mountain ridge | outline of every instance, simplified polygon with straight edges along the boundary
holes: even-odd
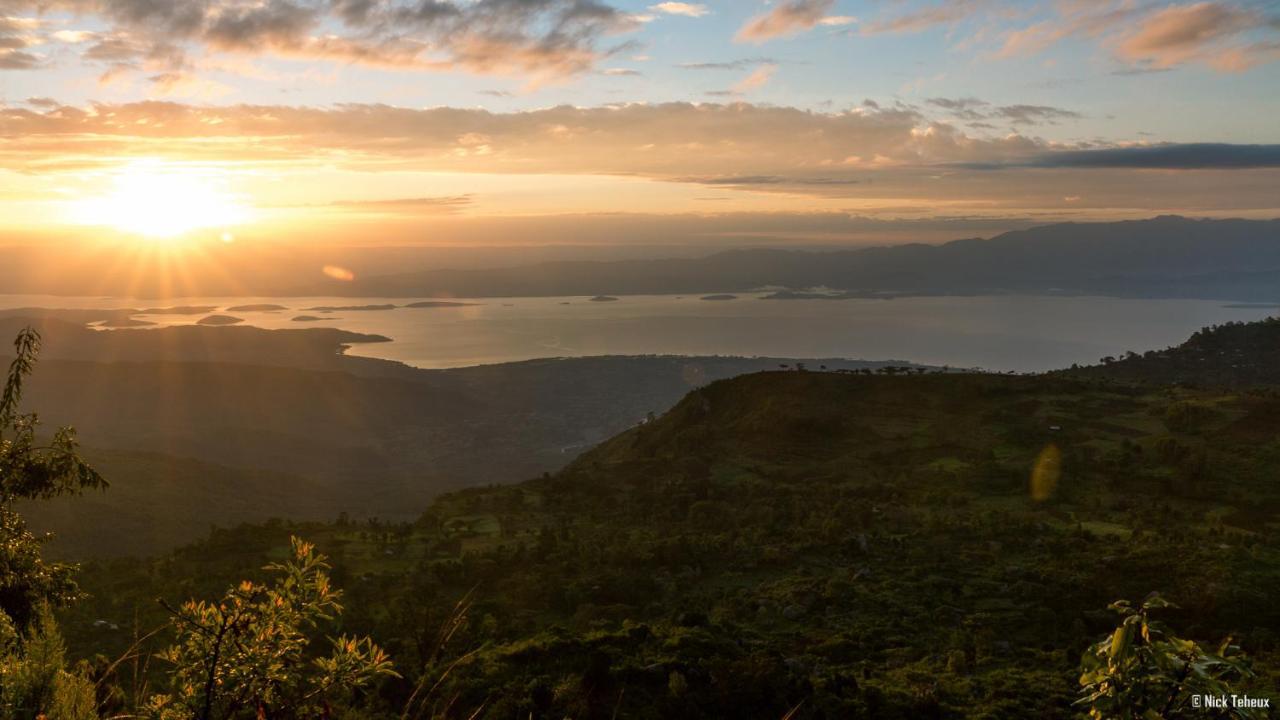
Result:
[[[1280,291],[1258,272],[1280,272],[1280,220],[1192,219],[1179,216],[1160,216],[1151,219],[1110,223],[1060,223],[1004,233],[988,239],[967,238],[936,245],[918,243],[844,250],[734,249],[699,258],[598,261],[563,261],[507,268],[426,271],[365,277],[348,282],[328,282],[297,288],[290,294],[326,294],[350,296],[468,297],[728,293],[774,288],[805,289],[819,287],[884,295],[995,294],[1092,294],[1125,297],[1182,297],[1235,300],[1276,299]]]

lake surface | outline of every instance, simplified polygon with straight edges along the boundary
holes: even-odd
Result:
[[[515,298],[462,300],[476,304],[465,307],[322,312],[305,309],[315,307],[414,303],[414,298],[181,298],[162,301],[0,295],[0,307],[101,308],[207,305],[262,328],[331,327],[392,337],[393,343],[355,345],[351,354],[400,361],[423,368],[442,368],[560,356],[627,354],[727,355],[912,361],[920,363],[1001,370],[1036,371],[1094,362],[1104,356],[1176,345],[1202,326],[1233,320],[1257,320],[1278,312],[1274,307],[1232,307],[1218,301],[1008,296],[825,300],[765,300],[747,293],[732,300],[704,300],[697,296],[623,296],[612,302],[593,302],[586,298]],[[202,316],[150,315],[137,317],[163,325],[192,324]],[[259,304],[285,305],[289,310],[273,312],[226,312],[228,306]],[[318,322],[294,322],[299,314],[320,317]]]

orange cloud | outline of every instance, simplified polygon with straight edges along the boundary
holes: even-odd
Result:
[[[1280,59],[1280,40],[1250,37],[1280,32],[1280,18],[1269,16],[1257,9],[1230,2],[1204,2],[1170,5],[1159,8],[1128,2],[1097,2],[1093,0],[1064,0],[1057,4],[1058,17],[1006,32],[1002,45],[991,57],[1002,59],[1038,53],[1071,36],[1095,39],[1111,50],[1116,58],[1135,69],[1167,69],[1188,63],[1199,63],[1220,71],[1239,71]]]
[[[1191,5],[1173,6],[1157,11],[1146,18],[1135,32],[1123,38],[1117,49],[1117,54],[1123,59],[1133,62],[1144,62],[1156,67],[1170,67],[1190,61],[1200,61],[1224,69],[1237,69],[1249,64],[1248,57],[1254,54],[1249,46],[1224,47],[1224,44],[1259,26],[1266,27],[1266,20],[1258,12],[1237,7],[1225,3],[1201,2]]]
[[[582,108],[566,106],[510,114],[459,108],[410,109],[381,105],[344,105],[333,108],[240,105],[209,106],[162,102],[96,104],[86,107],[0,108],[0,134],[11,139],[0,147],[0,167],[31,173],[116,162],[122,157],[153,156],[233,162],[321,162],[355,168],[417,167],[474,172],[630,173],[650,175],[783,174],[796,167],[821,167],[840,163],[850,156],[885,158],[890,164],[911,165],[956,162],[1003,162],[1044,148],[1039,142],[1018,135],[980,140],[904,107],[826,113],[745,103],[717,104],[667,103]],[[767,83],[773,68],[765,65],[739,84],[745,90]]]
[[[786,0],[767,13],[751,18],[738,32],[735,39],[741,42],[753,42],[758,43],[807,31],[820,24],[826,17],[828,12],[834,4],[834,0]]]

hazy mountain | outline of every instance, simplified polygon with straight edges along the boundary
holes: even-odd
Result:
[[[364,277],[353,282],[333,282],[299,287],[289,294],[326,294],[356,296],[404,296],[475,297],[743,292],[766,287],[808,288],[825,287],[862,293],[909,294],[947,294],[1056,293],[1151,297],[1217,298],[1247,300],[1280,298],[1280,220],[1198,220],[1164,215],[1150,220],[1107,223],[1063,223],[1007,233],[988,239],[963,239],[939,245],[916,244],[840,251],[735,250],[695,259],[681,258],[603,262],[553,262],[504,268],[441,270]]]

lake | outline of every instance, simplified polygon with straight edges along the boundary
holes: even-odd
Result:
[[[760,295],[745,294],[731,300],[704,300],[697,296],[623,296],[614,301],[594,302],[587,298],[517,298],[458,300],[475,304],[464,307],[321,312],[305,310],[317,306],[406,305],[414,298],[180,298],[163,301],[0,295],[0,307],[90,308],[189,305],[229,306],[278,303],[288,311],[230,313],[262,328],[331,327],[392,337],[394,342],[354,346],[352,354],[394,360],[425,368],[442,368],[559,356],[665,354],[904,360],[927,364],[1002,370],[1037,371],[1095,362],[1102,356],[1160,348],[1179,343],[1202,326],[1233,320],[1256,320],[1276,313],[1275,307],[1231,307],[1219,301],[1010,296],[821,300],[762,300]],[[202,316],[151,315],[138,317],[162,325],[191,324]],[[291,320],[300,314],[322,318],[309,324]]]

